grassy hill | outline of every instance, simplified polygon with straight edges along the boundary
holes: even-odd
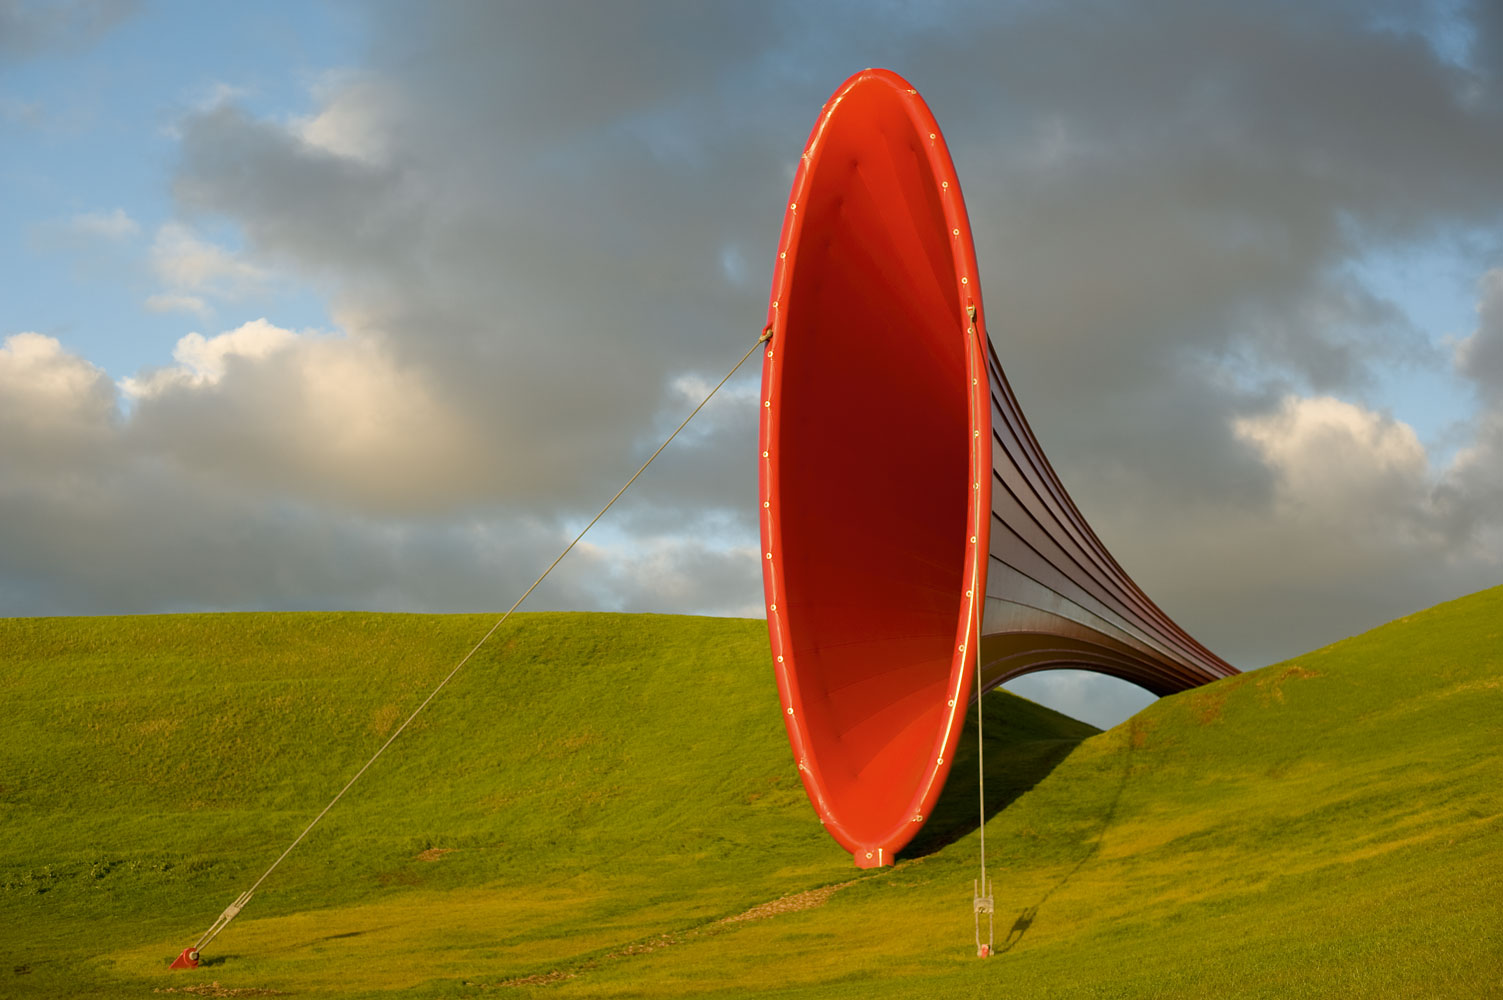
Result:
[[[815,997],[1503,996],[1503,587],[1431,609],[1306,656],[1163,700],[1106,734],[1001,691],[987,696],[988,848],[998,905],[998,957],[972,958],[970,894],[977,862],[973,755],[961,756],[937,814],[897,867],[862,874],[822,831],[799,786],[779,719],[761,622],[649,615],[517,615],[266,884],[193,973],[164,969],[266,866],[488,626],[490,617],[274,613],[0,621],[0,996],[294,995],[409,996],[737,996],[752,990]]]

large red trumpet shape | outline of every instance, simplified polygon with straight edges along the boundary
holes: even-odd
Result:
[[[869,70],[854,75],[826,103],[801,156],[785,212],[769,303],[770,340],[764,348],[759,476],[764,579],[771,644],[784,720],[805,789],[829,832],[863,868],[888,864],[921,828],[947,777],[980,658],[983,689],[1030,671],[1070,665],[1117,675],[1162,695],[1236,672],[1167,618],[1120,569],[1076,509],[1030,432],[988,339],[970,229],[956,173],[936,121],[916,90],[891,71]]]

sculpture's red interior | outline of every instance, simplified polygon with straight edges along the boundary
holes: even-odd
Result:
[[[851,88],[828,122],[798,211],[803,225],[789,255],[797,261],[782,309],[776,450],[785,624],[808,750],[815,759],[831,816],[857,841],[874,844],[904,821],[945,720],[966,555],[969,439],[965,321],[958,304],[951,237],[925,145],[894,86]]]

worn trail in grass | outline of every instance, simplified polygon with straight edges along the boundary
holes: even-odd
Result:
[[[479,616],[272,614],[0,621],[0,691],[10,723],[0,738],[0,995],[133,996],[204,983],[305,995],[730,996],[753,990],[812,996],[1283,996],[1493,996],[1503,975],[1503,587],[1435,608],[1309,655],[1161,701],[1106,734],[1000,691],[988,696],[988,843],[997,893],[999,957],[972,959],[970,893],[975,870],[974,756],[960,757],[940,809],[896,868],[859,874],[813,818],[785,747],[761,622],[662,616],[542,614],[516,617],[260,891],[196,973],[166,974],[164,963],[246,887],[490,623]]]

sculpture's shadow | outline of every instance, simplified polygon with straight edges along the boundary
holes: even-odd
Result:
[[[1101,731],[1093,727],[1061,716],[1003,692],[988,694],[984,702],[986,817],[990,819],[1047,776],[1081,741]],[[978,827],[977,750],[973,707],[950,776],[929,824],[904,852],[905,858],[928,855],[975,831]],[[1042,906],[1096,856],[1111,824],[1132,771],[1134,752],[1140,741],[1136,718],[1127,725],[1120,772],[1095,834],[1085,843],[1077,860],[1031,905],[1020,911],[993,954],[1005,953],[1017,945],[1035,921]]]
[[[1119,803],[1132,771],[1133,756],[1140,734],[1138,720],[1134,719],[1129,724],[1119,777],[1112,796],[1102,817],[1100,828],[1073,866],[1042,894],[1034,904],[1023,909],[1008,932],[1003,942],[994,949],[997,954],[1009,951],[1019,943],[1036,918],[1040,908],[1098,853],[1108,830],[1114,822]]]
[[[985,804],[988,821],[1047,776],[1081,741],[1100,732],[1097,728],[1058,714],[1001,689],[988,693],[983,700],[984,724]],[[901,857],[920,857],[932,854],[977,830],[979,824],[978,779],[975,707],[969,707],[952,768],[942,792],[922,830],[903,851]]]

